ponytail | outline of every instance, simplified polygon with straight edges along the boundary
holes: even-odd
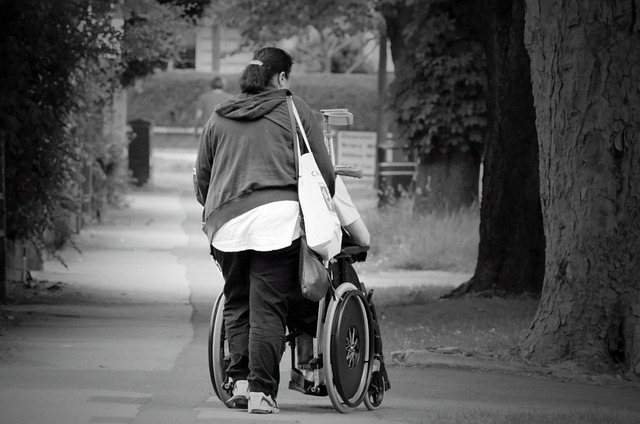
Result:
[[[240,86],[241,92],[249,94],[256,94],[267,90],[274,75],[284,72],[288,79],[290,74],[293,62],[290,54],[281,49],[273,47],[267,47],[259,50],[255,53],[252,61],[250,61],[240,77]]]

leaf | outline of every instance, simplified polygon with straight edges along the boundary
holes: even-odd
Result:
[[[483,48],[474,40],[469,28],[459,25],[447,1],[433,0],[417,3],[398,2],[393,5],[399,13],[389,14],[388,10],[383,10],[383,14],[398,19],[401,15],[407,19],[393,23],[403,28],[401,44],[405,49],[397,54],[405,59],[395,69],[404,78],[399,84],[394,84],[392,94],[396,107],[394,111],[401,132],[407,136],[410,143],[417,146],[429,144],[446,151],[448,146],[457,145],[470,147],[470,137],[476,140],[486,126],[486,102],[484,95],[486,80]],[[479,150],[482,136],[479,141],[473,141],[474,147]],[[406,69],[397,69],[402,64],[408,64]],[[476,132],[471,137],[471,130]]]
[[[402,107],[405,109],[409,109],[414,107],[419,104],[418,98],[415,96],[409,96],[403,103]]]

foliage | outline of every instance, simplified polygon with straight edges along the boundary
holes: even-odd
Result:
[[[348,1],[332,0],[275,0],[258,2],[250,0],[221,0],[212,2],[212,9],[215,15],[227,25],[240,28],[244,37],[255,42],[273,42],[294,35],[308,26],[312,26],[319,29],[332,28],[336,36],[341,37],[358,33],[368,25],[371,14],[371,6],[367,0],[352,0]]]
[[[366,52],[365,48],[369,42],[377,39],[377,36],[370,33],[357,38],[352,38],[353,42],[343,50],[337,53],[332,57],[331,66],[331,73],[340,73],[375,74],[377,70],[373,68],[371,64],[365,62],[367,58],[373,51]]]
[[[80,214],[81,184],[92,172],[94,201],[115,201],[126,182],[126,175],[122,172],[124,140],[116,140],[104,133],[105,112],[121,82],[128,84],[164,65],[179,52],[179,39],[187,18],[197,12],[187,10],[185,5],[161,5],[154,0],[126,0],[122,5],[125,17],[124,30],[113,25],[118,2],[75,0],[62,0],[55,2],[0,0],[0,54],[3,58],[3,70],[0,85],[0,137],[6,148],[6,236],[12,239],[31,239],[38,247],[54,249],[59,246],[47,246],[47,240],[63,243],[70,233],[70,216]],[[47,232],[54,234],[47,238]]]
[[[316,71],[330,72],[332,67],[332,58],[362,40],[363,35],[374,27],[374,11],[370,0],[352,0],[348,1],[332,0],[277,0],[256,2],[251,0],[219,0],[212,2],[212,10],[217,20],[230,27],[239,29],[246,46],[252,47],[279,42],[284,39],[294,39],[292,51],[297,61],[304,63],[315,62],[320,67]]]
[[[392,107],[401,135],[424,155],[436,149],[445,154],[451,147],[464,151],[481,149],[486,122],[486,104],[485,97],[486,83],[483,47],[477,42],[469,27],[460,25],[458,17],[465,12],[463,7],[456,8],[455,3],[448,0],[429,0],[421,3],[419,7],[410,1],[380,1],[379,6],[384,16],[391,16],[399,3],[413,4],[411,20],[403,23],[402,41],[405,48],[402,63],[396,60],[397,78],[392,87]]]
[[[211,2],[211,0],[156,0],[160,4],[172,4],[177,6],[181,8],[181,17],[189,19],[194,21],[203,16],[207,8]]]
[[[157,70],[165,70],[171,61],[180,61],[180,52],[184,49],[182,36],[189,28],[191,24],[190,19],[184,18],[187,5],[181,5],[172,3],[186,3],[183,1],[159,3],[155,0],[125,0],[123,4],[124,22],[121,57],[122,61],[121,82],[124,87],[130,85],[138,78],[151,74]]]
[[[146,79],[140,90],[129,90],[128,120],[141,119],[152,121],[156,126],[183,127],[192,127],[196,100],[201,93],[209,89],[211,74],[183,71],[158,74]],[[293,92],[301,97],[315,110],[330,108],[346,108],[354,114],[353,130],[376,130],[376,106],[378,101],[375,75],[357,75],[293,74],[291,82]],[[228,91],[232,93],[239,93],[238,75],[226,75]]]
[[[90,69],[82,66],[103,57],[99,69],[108,69],[114,56],[113,43],[114,34],[109,20],[110,7],[99,4],[88,6],[85,2],[69,0],[54,3],[27,0],[19,3],[4,0],[0,5],[1,27],[0,54],[3,58],[4,71],[0,85],[0,111],[2,141],[6,144],[6,171],[7,237],[31,239],[42,245],[44,232],[67,210],[75,209],[74,189],[83,155],[81,140],[69,124],[70,114],[83,106],[80,98],[84,79]]]

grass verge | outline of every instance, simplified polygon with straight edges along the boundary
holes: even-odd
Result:
[[[538,304],[538,299],[528,297],[514,298],[491,298],[469,297],[458,299],[439,299],[451,288],[443,287],[423,287],[411,288],[394,287],[375,289],[373,298],[377,311],[383,339],[385,357],[390,359],[390,352],[411,349],[434,349],[442,347],[456,347],[465,353],[505,359],[531,324]]]
[[[356,186],[354,182],[346,181],[349,191],[371,234],[370,254],[364,268],[370,271],[395,269],[414,270],[436,270],[456,272],[473,272],[476,264],[479,240],[479,208],[477,204],[459,210],[446,213],[434,213],[418,216],[413,215],[413,203],[411,199],[401,199],[397,204],[380,208],[376,207],[377,199],[374,189],[366,189]]]

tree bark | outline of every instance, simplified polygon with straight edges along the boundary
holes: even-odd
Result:
[[[633,0],[610,2],[587,0],[578,3],[555,0],[527,0],[525,40],[530,54],[540,153],[541,192],[547,249],[545,278],[541,302],[530,331],[520,344],[522,355],[544,363],[570,361],[597,372],[618,371],[636,379],[640,374],[640,228],[640,22],[638,2]]]
[[[475,272],[472,279],[444,297],[456,297],[472,292],[482,292],[494,295],[529,293],[540,295],[544,272],[544,255],[545,245],[539,192],[538,149],[530,74],[529,58],[524,43],[524,0],[491,0],[473,3],[475,19],[480,19],[479,25],[487,56],[488,92],[488,126],[485,138],[484,165],[482,191],[479,252]]]
[[[403,33],[404,29],[414,14],[414,6],[408,6],[403,1],[393,5],[381,3],[380,10],[385,20],[387,35],[390,45],[390,49],[395,70],[396,80],[404,79],[404,77],[413,73],[413,65],[408,58],[408,52]]]
[[[472,204],[478,199],[478,187],[480,158],[472,151],[462,152],[452,149],[446,154],[434,152],[426,157],[422,158],[418,165],[416,180],[416,187],[414,205],[414,212],[420,214],[447,211],[454,211]]]

